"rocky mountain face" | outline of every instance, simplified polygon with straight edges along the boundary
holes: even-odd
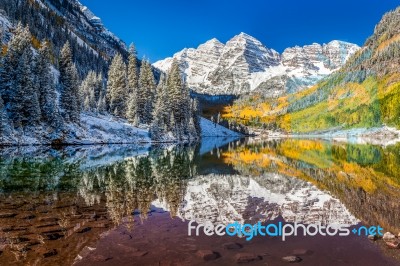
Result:
[[[255,38],[244,33],[240,33],[224,44],[215,38],[201,45],[197,49],[191,48],[180,51],[172,57],[154,63],[155,67],[163,71],[168,71],[174,58],[178,61],[190,88],[197,92],[215,95],[228,94],[233,94],[237,95],[254,91],[258,91],[271,96],[278,96],[285,92],[298,91],[313,84],[340,67],[346,62],[347,58],[359,49],[357,45],[340,41],[335,41],[322,45],[316,43],[302,47],[288,48],[281,54],[274,50],[266,47]]]

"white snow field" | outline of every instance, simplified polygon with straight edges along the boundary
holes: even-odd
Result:
[[[230,130],[224,127],[214,123],[211,121],[204,118],[201,118],[201,123],[200,121],[202,131],[201,134],[202,137],[239,137],[242,135],[238,133]]]
[[[10,136],[2,140],[2,143],[8,145],[45,145],[54,143],[54,139],[59,139],[61,144],[85,145],[94,144],[120,144],[143,143],[151,143],[151,141],[148,128],[140,128],[132,126],[127,120],[108,115],[82,113],[80,125],[72,124],[66,124],[63,133],[50,132],[49,129],[37,127],[23,132],[15,132]],[[217,125],[207,119],[201,118],[202,137],[231,137],[236,138],[241,136],[240,134],[232,131],[224,127]]]

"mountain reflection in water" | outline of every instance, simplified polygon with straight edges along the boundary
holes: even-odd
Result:
[[[60,150],[41,148],[6,148],[1,151],[0,164],[0,260],[24,265],[38,263],[52,265],[58,263],[71,264],[85,247],[96,242],[103,233],[121,224],[134,231],[134,217],[138,217],[143,224],[155,208],[167,210],[171,216],[201,222],[227,223],[235,221],[255,223],[280,217],[289,222],[312,223],[337,223],[354,225],[360,222],[369,225],[380,225],[387,231],[399,232],[400,226],[399,212],[400,202],[400,145],[382,148],[378,146],[335,143],[317,140],[305,140],[291,139],[276,141],[263,141],[243,140],[230,142],[221,147],[214,140],[209,144],[206,138],[200,146],[133,147],[128,145],[69,147]]]

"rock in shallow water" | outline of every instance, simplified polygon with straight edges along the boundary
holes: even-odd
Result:
[[[196,255],[206,261],[214,260],[218,258],[218,253],[214,252],[211,250],[198,250],[196,253]]]
[[[286,257],[282,257],[282,260],[286,262],[292,263],[296,263],[302,261],[302,259],[300,257],[296,256],[284,256]]]
[[[239,253],[235,255],[235,259],[237,263],[245,263],[255,261],[257,261],[263,259],[259,256],[255,254],[251,253]]]
[[[386,232],[383,236],[383,240],[387,241],[388,240],[392,240],[396,238],[395,235],[389,232]]]

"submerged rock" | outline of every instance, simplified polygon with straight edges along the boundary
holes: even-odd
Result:
[[[198,250],[196,253],[196,255],[206,261],[214,260],[218,258],[218,253],[214,252],[211,250]]]
[[[223,244],[223,246],[225,249],[232,250],[241,249],[243,246],[241,244],[232,242],[227,243]]]
[[[257,261],[263,259],[259,256],[255,254],[251,253],[238,253],[237,255],[236,253],[235,259],[237,263],[245,263],[255,261]]]
[[[282,260],[286,262],[293,263],[301,262],[303,260],[300,257],[296,256],[284,256],[286,257],[282,257]]]
[[[383,236],[383,240],[388,241],[388,240],[392,240],[396,238],[395,235],[389,232],[386,232]]]

